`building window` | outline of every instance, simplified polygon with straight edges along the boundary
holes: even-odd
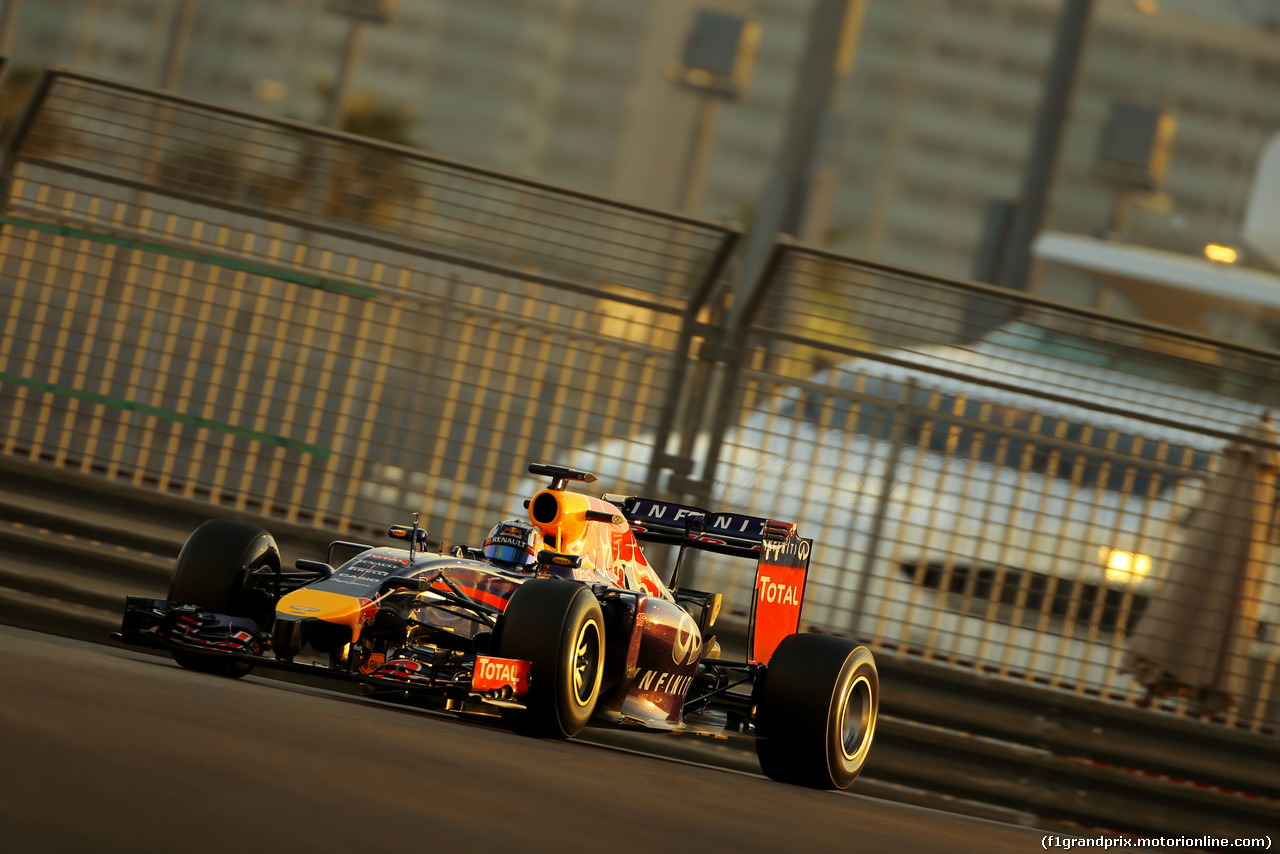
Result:
[[[997,119],[1019,125],[1027,125],[1034,119],[1035,111],[1032,106],[1004,101],[993,101],[989,106],[990,114]]]
[[[1248,110],[1240,110],[1239,115],[1239,122],[1246,129],[1253,131],[1259,131],[1269,134],[1273,132],[1280,126],[1280,113],[1263,114]]]
[[[1090,36],[1090,47],[1101,47],[1130,57],[1142,51],[1142,40],[1131,31],[1121,30],[1105,26],[1100,26],[1095,28]]]
[[[918,135],[913,140],[913,147],[919,152],[936,160],[955,160],[961,156],[961,147],[953,140],[949,138],[923,135]]]
[[[1018,27],[1041,30],[1048,32],[1055,30],[1057,20],[1057,12],[1030,6],[1019,6],[1014,9],[1012,20]]]
[[[1188,117],[1203,118],[1215,121],[1221,121],[1225,119],[1225,113],[1223,107],[1218,103],[1214,103],[1183,95],[1176,100],[1176,109],[1179,114]]]
[[[922,181],[912,178],[904,178],[901,183],[900,190],[902,197],[913,202],[936,208],[949,206],[951,201],[951,194],[949,189],[938,186],[936,182],[930,181]]]
[[[1043,77],[1045,69],[1043,63],[1005,54],[998,62],[998,67],[1000,71],[1011,75],[1039,79]]]
[[[989,0],[950,0],[950,8],[959,14],[982,19],[991,17],[993,12],[993,3]]]
[[[1176,145],[1175,158],[1181,163],[1193,166],[1198,169],[1202,169],[1213,163],[1215,151],[1190,142],[1184,141]]]
[[[981,65],[983,54],[979,48],[945,41],[940,41],[934,45],[934,52],[949,63],[972,66]]]
[[[1280,64],[1263,60],[1255,60],[1252,65],[1252,69],[1253,77],[1260,82],[1270,85],[1280,86]]]
[[[978,153],[977,162],[985,168],[1001,172],[1016,172],[1022,168],[1022,161],[1019,157],[1005,152],[993,150],[983,150]]]
[[[1202,46],[1191,46],[1187,54],[1191,65],[1195,68],[1221,74],[1233,74],[1236,68],[1236,58],[1227,52]]]

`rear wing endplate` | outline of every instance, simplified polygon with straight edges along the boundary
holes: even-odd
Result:
[[[755,582],[748,631],[748,662],[767,664],[781,640],[798,631],[807,580],[807,575],[813,540],[797,537],[793,526],[781,540],[766,540],[760,553]]]

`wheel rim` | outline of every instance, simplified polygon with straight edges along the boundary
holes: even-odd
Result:
[[[600,639],[599,628],[594,620],[586,620],[580,629],[572,648],[571,670],[572,674],[572,691],[576,704],[580,707],[585,707],[591,703],[595,695],[600,677]]]
[[[841,748],[846,760],[853,761],[863,749],[873,724],[874,709],[872,699],[872,689],[867,676],[858,676],[851,684],[843,700],[839,721]]]

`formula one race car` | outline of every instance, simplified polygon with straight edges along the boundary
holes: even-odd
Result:
[[[461,546],[441,555],[422,551],[427,535],[418,525],[390,527],[401,548],[333,542],[326,562],[298,559],[295,570],[285,570],[273,536],[254,525],[226,520],[209,520],[191,534],[177,559],[166,600],[128,597],[119,641],[168,648],[181,666],[236,677],[258,664],[320,672],[364,683],[370,692],[458,712],[496,715],[517,732],[543,737],[571,737],[588,725],[754,738],[761,768],[775,780],[822,788],[845,788],[855,780],[868,756],[877,720],[878,676],[871,652],[846,638],[797,632],[812,542],[798,537],[793,524],[632,497],[593,498],[566,490],[567,481],[594,482],[593,474],[537,463],[528,470],[552,480],[526,503],[529,518],[506,521],[494,527],[482,550]],[[676,586],[681,563],[690,548],[749,558],[758,562],[746,661],[724,660],[712,633],[722,597]],[[672,544],[679,549],[670,589],[645,559],[638,541]],[[334,568],[334,555],[345,550],[354,556]]]

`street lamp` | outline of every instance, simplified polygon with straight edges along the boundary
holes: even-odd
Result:
[[[739,99],[751,75],[760,28],[758,23],[742,16],[710,11],[699,11],[687,36],[681,60],[668,68],[668,75],[677,85],[692,90],[698,97],[698,109],[677,187],[676,208],[682,212],[695,213],[701,201],[702,189],[714,139],[714,131],[720,103]]]
[[[384,25],[389,22],[394,0],[329,0],[325,11],[348,18],[348,28],[339,62],[338,71],[323,122],[327,127],[340,128],[344,117],[346,96],[354,66],[359,54],[362,28],[365,23]]]
[[[186,52],[193,26],[196,0],[179,0],[174,8],[164,54],[157,83],[160,89],[176,90],[180,83]]]

